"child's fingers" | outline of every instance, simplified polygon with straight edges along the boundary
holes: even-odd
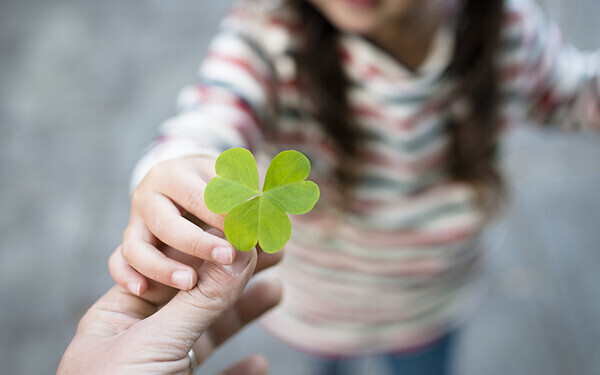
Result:
[[[109,269],[112,277],[118,285],[128,290],[135,295],[140,296],[148,289],[148,283],[147,279],[128,264],[123,257],[121,253],[121,246],[118,246],[109,258]]]
[[[147,278],[131,267],[123,257],[121,251],[121,246],[118,246],[109,259],[109,267],[112,277],[118,285],[141,297],[145,300],[155,305],[159,306],[168,302],[179,290],[149,279]],[[165,246],[161,251],[167,256],[171,258],[189,265],[195,269],[199,268],[203,261],[196,258],[177,251],[170,247]]]
[[[235,250],[226,240],[208,233],[188,220],[181,216],[179,210],[170,199],[159,193],[153,192],[148,200],[152,204],[147,204],[140,207],[141,211],[140,213],[151,233],[162,242],[182,252],[202,259],[216,262],[222,264],[231,264],[235,258]]]
[[[179,290],[178,288],[173,288],[153,280],[148,279],[143,276],[147,283],[147,288],[143,288],[141,297],[145,300],[157,306],[161,306],[167,303]],[[163,252],[168,257],[177,261],[188,265],[197,270],[202,265],[204,261],[198,258],[178,251],[169,246],[161,245],[159,250]],[[123,257],[119,254],[121,261],[131,268],[127,263]],[[138,272],[133,269],[134,272]]]
[[[169,258],[165,254],[144,239],[151,237],[143,221],[139,219],[132,219],[123,236],[123,242],[121,246],[121,253],[125,261],[129,263],[133,268],[143,275],[151,279],[166,285],[180,289],[187,290],[191,289],[197,282],[197,273],[192,267]]]
[[[195,173],[186,173],[182,172],[178,174],[176,179],[164,179],[160,182],[159,191],[174,201],[186,210],[210,226],[223,231],[224,215],[216,214],[209,210],[206,206],[204,199],[204,191],[208,183]]]

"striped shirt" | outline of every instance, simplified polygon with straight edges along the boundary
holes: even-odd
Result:
[[[341,34],[342,66],[351,82],[349,101],[355,120],[365,132],[365,157],[356,162],[357,184],[342,203],[330,180],[334,159],[331,144],[311,114],[298,87],[295,63],[290,54],[302,29],[292,15],[275,0],[248,0],[234,7],[223,21],[200,68],[198,82],[182,91],[179,100],[180,114],[162,124],[160,136],[136,167],[132,184],[137,184],[150,167],[163,160],[190,155],[216,155],[232,146],[252,149],[263,167],[278,151],[295,148],[308,156],[313,167],[311,178],[322,188],[322,197],[312,213],[292,217],[293,234],[281,264],[269,271],[284,282],[285,294],[282,304],[261,320],[264,327],[281,340],[304,351],[333,357],[402,351],[429,344],[462,319],[477,299],[481,288],[477,278],[480,252],[477,239],[487,222],[471,187],[452,179],[448,172],[449,138],[443,127],[452,109],[451,84],[443,74],[450,61],[454,43],[451,30],[440,28],[424,63],[416,72],[407,69],[392,57],[359,35]],[[529,0],[507,0],[500,43],[496,59],[500,73],[501,113],[506,128],[532,118],[547,124],[558,124],[572,128],[600,128],[600,60],[597,54],[583,54],[564,42],[556,26],[547,20],[539,8]]]

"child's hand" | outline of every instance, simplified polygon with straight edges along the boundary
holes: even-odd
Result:
[[[215,214],[206,208],[204,201],[204,190],[208,182],[214,175],[214,160],[203,157],[190,157],[165,161],[152,168],[133,193],[130,220],[123,236],[122,245],[115,251],[109,263],[110,270],[117,283],[137,295],[142,295],[148,288],[149,284],[147,278],[172,287],[185,290],[191,289],[197,282],[197,269],[205,259],[225,266],[233,264],[237,251],[225,239],[217,234],[223,230],[224,215]],[[205,231],[188,219],[192,216],[199,219],[209,227],[218,229]]]

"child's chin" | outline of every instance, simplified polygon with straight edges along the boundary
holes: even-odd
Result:
[[[367,35],[372,34],[375,29],[375,24],[367,20],[361,20],[356,18],[354,19],[342,20],[338,21],[335,25],[340,31],[348,33],[363,35]]]

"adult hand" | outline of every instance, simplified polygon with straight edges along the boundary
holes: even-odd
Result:
[[[266,280],[257,281],[244,290],[256,267],[257,253],[254,249],[247,253],[240,253],[233,264],[225,266],[206,261],[197,271],[199,283],[190,290],[178,292],[166,305],[160,307],[117,286],[111,289],[94,304],[82,318],[75,336],[62,359],[56,374],[185,374],[191,364],[187,353],[193,348],[199,364],[220,344],[249,322],[277,304],[281,295],[281,287],[277,282]],[[227,370],[225,374],[264,374],[267,370],[267,363],[261,356],[254,356],[246,359]]]

